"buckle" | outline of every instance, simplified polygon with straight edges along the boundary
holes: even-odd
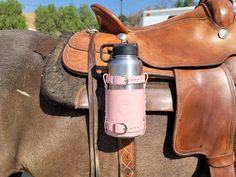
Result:
[[[128,127],[123,123],[117,123],[113,125],[114,127],[114,132],[118,134],[123,135],[126,133],[127,133],[128,129]]]
[[[124,82],[125,82],[125,86],[127,86],[129,83],[129,78],[127,76],[123,76],[125,77]]]

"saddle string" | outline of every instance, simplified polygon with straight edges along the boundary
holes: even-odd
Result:
[[[94,39],[96,35],[97,30],[86,30],[89,34],[90,38],[89,46],[88,59],[88,89],[89,109],[89,144],[90,164],[90,177],[100,177],[99,156],[97,152],[98,150],[97,144],[98,134],[98,106],[96,94],[97,83],[96,76],[96,58],[95,60],[96,54],[95,43]]]

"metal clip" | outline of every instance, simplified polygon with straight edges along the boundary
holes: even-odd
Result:
[[[149,76],[146,72],[145,74],[144,72],[145,78],[144,88],[146,88],[146,86]]]
[[[105,89],[109,88],[108,87],[107,80],[108,74],[106,72],[103,76],[103,80]]]

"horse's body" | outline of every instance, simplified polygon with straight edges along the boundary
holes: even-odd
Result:
[[[1,45],[0,50],[1,55],[0,60],[0,142],[0,177],[7,177],[14,173],[19,172],[27,171],[35,177],[84,177],[89,176],[88,125],[88,114],[87,110],[70,110],[54,104],[40,94],[40,83],[45,61],[40,54],[33,52],[39,50],[46,55],[48,51],[45,51],[45,45],[48,45],[47,50],[55,47],[57,40],[41,33],[25,31],[0,31],[0,41]],[[199,177],[205,177],[209,176],[205,160],[200,157],[195,157],[181,158],[174,154],[172,147],[172,139],[174,120],[174,114],[158,113],[147,113],[147,130],[144,136],[136,139],[135,143],[136,155],[136,169],[137,177],[180,177],[188,177],[192,176]],[[102,120],[100,124],[98,142],[101,176],[104,177],[118,177],[118,164],[117,141],[116,139],[106,136],[103,130]]]
[[[79,112],[65,110],[50,105],[44,101],[39,92],[40,86],[40,79],[45,62],[40,55],[33,52],[35,45],[39,44],[39,40],[56,40],[45,35],[38,33],[22,31],[1,31],[0,38],[2,44],[1,51],[1,71],[1,97],[1,112],[0,120],[1,124],[0,133],[0,162],[0,176],[5,177],[9,176],[11,173],[19,171],[28,171],[34,176],[50,177],[55,176],[87,176],[88,172],[88,154],[85,150],[88,148],[86,131],[85,118],[86,114]]]

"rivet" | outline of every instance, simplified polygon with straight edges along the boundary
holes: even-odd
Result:
[[[220,30],[218,36],[219,34],[219,38],[224,39],[226,39],[228,37],[229,33],[226,29],[222,29]]]
[[[127,35],[125,33],[121,33],[117,36],[118,38],[119,39],[123,42],[121,43],[126,43],[127,41]]]

